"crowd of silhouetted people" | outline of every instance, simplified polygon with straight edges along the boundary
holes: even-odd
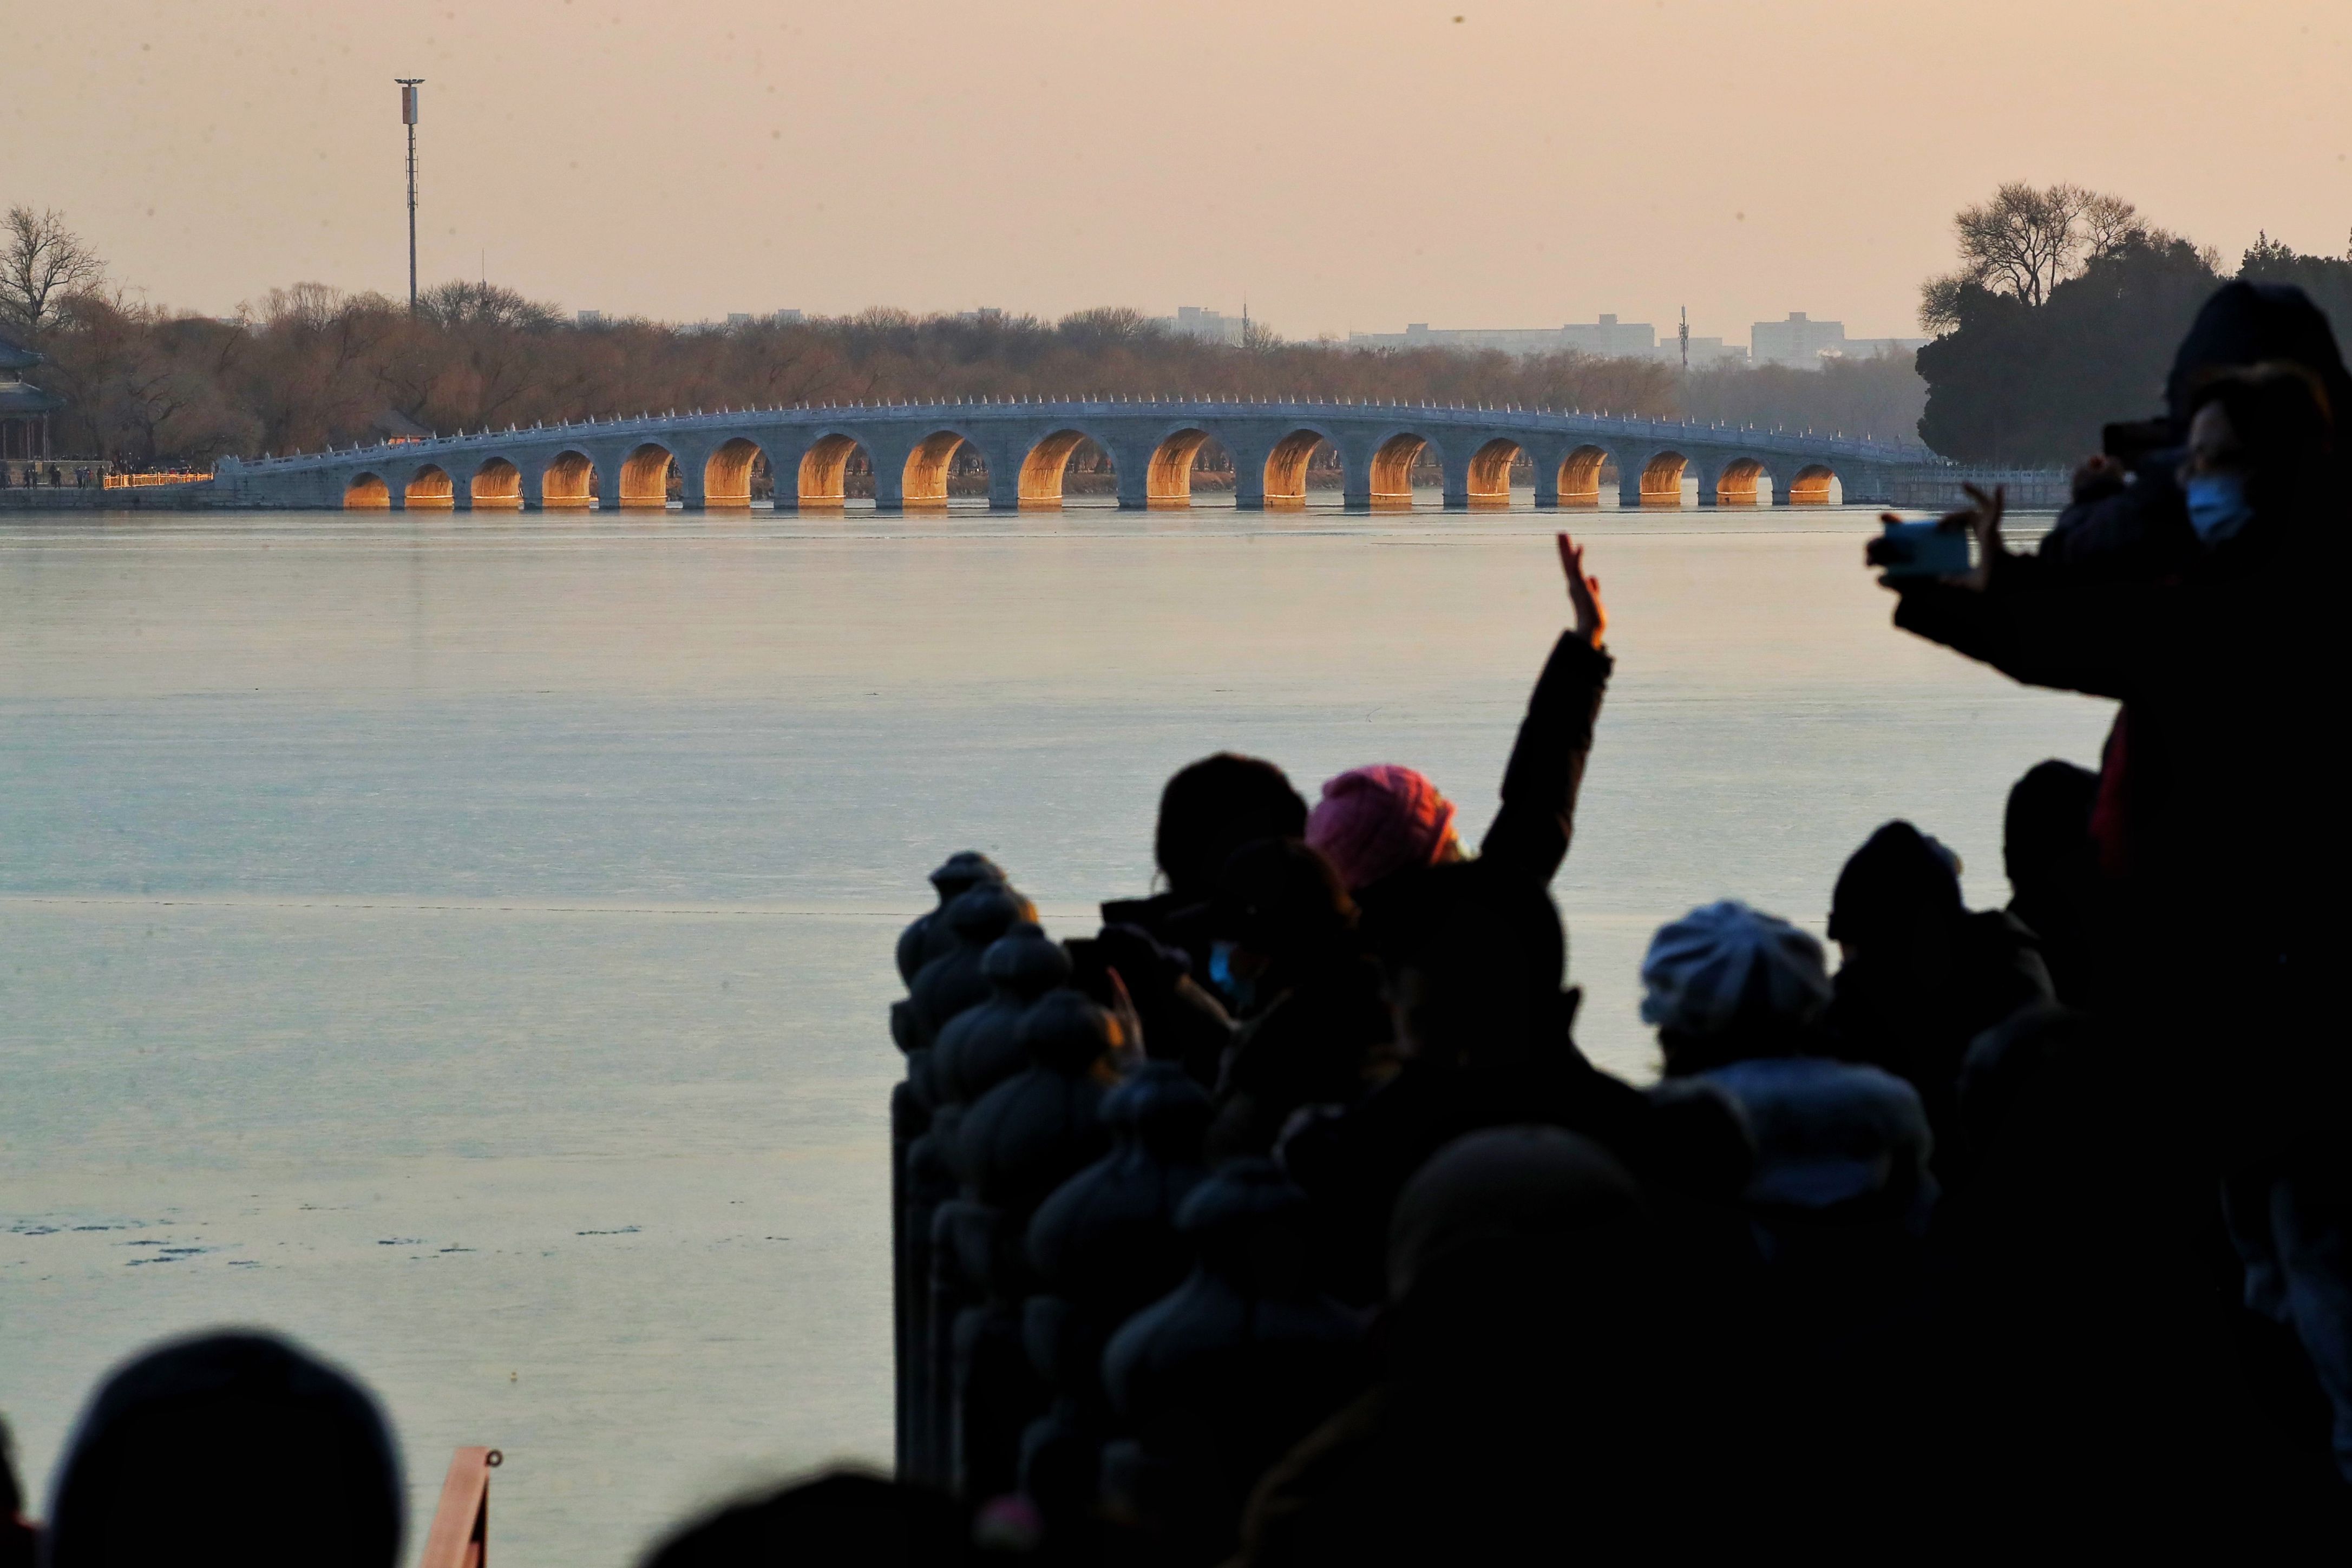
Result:
[[[1828,945],[1786,916],[1719,896],[1658,928],[1640,974],[1661,1073],[1643,1088],[1597,1069],[1578,1051],[1564,929],[1552,902],[1612,665],[1599,585],[1561,535],[1570,622],[1538,678],[1487,832],[1472,847],[1435,782],[1396,765],[1352,768],[1306,799],[1274,761],[1219,753],[1180,770],[1160,799],[1154,895],[1105,904],[1094,936],[1054,942],[1001,867],[966,852],[934,873],[940,905],[904,934],[892,1032],[908,1064],[893,1107],[899,1476],[826,1476],[690,1524],[649,1559],[665,1568],[793,1561],[945,1563],[996,1554],[1097,1563],[1493,1562],[1789,1548],[1901,1555],[2339,1545],[2352,1508],[2352,1074],[2329,975],[2345,930],[2334,728],[2347,500],[2336,434],[2352,391],[2326,319],[2293,288],[2231,283],[2209,301],[2174,364],[2164,419],[2120,432],[2031,554],[2008,548],[1998,494],[1944,521],[1972,535],[1969,569],[1923,577],[1875,543],[1902,627],[2029,683],[2120,702],[2096,767],[2046,760],[2015,780],[2002,819],[2008,905],[1972,911],[1934,823],[1888,821],[1824,876]],[[277,1342],[232,1336],[166,1347],[115,1375],[86,1413],[53,1493],[48,1562],[156,1563],[222,1510],[223,1453],[259,1446],[289,1456],[272,1497],[320,1563],[389,1564],[401,1528],[393,1448],[373,1404],[344,1378]]]

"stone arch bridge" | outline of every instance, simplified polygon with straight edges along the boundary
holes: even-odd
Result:
[[[1087,440],[1111,459],[1122,508],[1188,505],[1196,457],[1213,441],[1233,457],[1234,502],[1244,510],[1303,503],[1311,456],[1326,445],[1336,451],[1344,503],[1360,508],[1410,501],[1415,468],[1438,470],[1448,507],[1507,503],[1514,466],[1526,460],[1538,507],[1597,504],[1607,470],[1622,507],[1682,505],[1685,478],[1696,480],[1699,506],[1827,502],[1833,479],[1848,501],[1885,501],[1923,467],[1918,451],[1853,438],[1536,410],[1398,402],[1216,400],[976,401],[815,405],[656,415],[482,432],[253,461],[224,460],[215,472],[215,504],[253,507],[438,508],[667,506],[675,486],[688,509],[749,506],[755,462],[765,457],[780,507],[839,506],[852,456],[863,454],[881,511],[942,504],[960,453],[984,461],[992,509],[1058,505],[1067,460]]]

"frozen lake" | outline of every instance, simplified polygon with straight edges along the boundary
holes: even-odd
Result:
[[[1998,839],[2008,783],[2044,756],[2095,762],[2110,706],[2023,688],[1890,629],[1890,601],[1858,563],[1870,510],[1128,514],[1075,504],[1058,515],[360,514],[16,518],[0,528],[0,1399],[38,1498],[78,1406],[107,1366],[155,1336],[227,1322],[277,1325],[358,1371],[387,1402],[408,1458],[413,1552],[455,1444],[501,1447],[494,1537],[504,1563],[626,1563],[685,1510],[742,1485],[841,1457],[887,1463],[891,1448],[886,1125],[895,931],[930,900],[922,875],[950,850],[982,847],[1008,867],[1057,936],[1088,932],[1095,900],[1149,891],[1151,814],[1168,772],[1219,747],[1276,758],[1305,793],[1346,766],[1395,760],[1427,770],[1482,832],[1526,694],[1567,612],[1549,533],[1589,538],[1619,660],[1559,898],[1590,1053],[1630,1077],[1651,1071],[1634,967],[1651,928],[1696,902],[1732,894],[1819,927],[1841,860],[1882,820],[1908,815],[1961,852],[1972,904],[2004,901]]]

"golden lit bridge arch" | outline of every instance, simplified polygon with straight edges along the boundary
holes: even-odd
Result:
[[[1840,436],[1518,408],[1397,402],[1099,399],[924,401],[692,412],[468,433],[352,449],[220,464],[218,504],[264,507],[491,509],[749,507],[755,471],[772,475],[778,509],[840,506],[850,473],[870,474],[876,507],[885,511],[944,505],[951,476],[984,483],[992,509],[1060,506],[1073,455],[1096,454],[1113,471],[1120,507],[1186,506],[1201,455],[1221,450],[1232,459],[1234,502],[1244,510],[1303,503],[1311,466],[1337,467],[1342,501],[1358,509],[1411,503],[1417,479],[1434,478],[1447,507],[1507,505],[1516,477],[1538,508],[1598,504],[1607,485],[1622,507],[1770,505],[1888,500],[1903,482],[1939,468],[1915,449]]]

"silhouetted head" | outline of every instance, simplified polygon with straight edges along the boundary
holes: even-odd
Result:
[[[803,1568],[923,1568],[965,1561],[967,1531],[962,1512],[950,1499],[922,1488],[856,1472],[841,1471],[793,1485],[765,1498],[729,1505],[673,1534],[645,1559],[644,1568],[765,1568],[787,1563]]]
[[[2055,758],[2037,764],[2018,780],[2008,796],[2004,818],[2003,856],[2006,873],[2017,896],[2029,898],[2035,890],[2077,880],[2095,866],[2095,852],[2089,827],[2099,788],[2097,773]]]
[[[1349,891],[1360,891],[1400,872],[1427,867],[1460,855],[1454,831],[1455,809],[1425,776],[1406,767],[1381,765],[1351,769],[1325,782],[1304,832],[1307,841],[1331,860]]]
[[[1383,961],[1383,984],[1401,1054],[1437,1063],[1496,1063],[1524,1060],[1560,1048],[1573,1012],[1574,996],[1562,993],[1567,948],[1559,915],[1545,889],[1522,874],[1478,861],[1467,860],[1401,873],[1382,883],[1379,898],[1367,908],[1364,928],[1368,943]]]
[[[1236,1015],[1253,1014],[1308,973],[1350,948],[1358,913],[1328,860],[1297,839],[1265,839],[1238,850],[1219,873],[1207,915],[1213,941],[1210,977]]]
[[[1454,1140],[1433,1155],[1402,1189],[1391,1216],[1388,1244],[1389,1297],[1400,1301],[1427,1276],[1490,1250],[1516,1251],[1566,1239],[1609,1233],[1640,1222],[1645,1211],[1637,1182],[1605,1148],[1587,1137],[1552,1126],[1531,1124],[1485,1129]]]
[[[290,1568],[392,1568],[400,1555],[404,1500],[397,1458],[389,1431],[373,1398],[349,1377],[274,1335],[233,1332],[184,1340],[145,1353],[110,1375],[81,1416],[60,1473],[48,1529],[53,1568],[147,1568],[167,1563],[222,1561]]]
[[[2266,361],[2282,361],[2298,366],[2315,376],[2324,390],[2326,410],[2340,419],[2352,405],[2352,383],[2328,319],[2301,289],[2291,285],[2235,280],[2223,284],[2204,304],[2178,350],[2167,384],[2168,403],[2179,428],[2185,432],[2200,389],[2213,380]]]
[[[1553,1405],[1566,1396],[1567,1420],[1611,1444],[1628,1436],[1619,1398],[1647,1375],[1651,1296],[1658,1272],[1646,1250],[1652,1236],[1646,1207],[1635,1179],[1604,1148],[1584,1136],[1549,1125],[1517,1125],[1471,1133],[1440,1148],[1401,1189],[1389,1227],[1387,1345],[1392,1376],[1434,1381],[1507,1408],[1532,1398]],[[1465,1442],[1503,1434],[1434,1434],[1439,1442]]]
[[[1964,914],[1957,856],[1906,821],[1895,821],[1878,829],[1847,862],[1836,882],[1827,935],[1852,953],[1909,944],[1923,935],[1941,935]]]
[[[1207,897],[1218,872],[1236,849],[1263,838],[1300,838],[1307,820],[1306,804],[1279,768],[1265,760],[1221,752],[1189,765],[1172,776],[1162,791],[1155,836],[1155,860],[1172,892],[1190,900]]]
[[[1237,850],[1219,873],[1211,904],[1211,929],[1215,936],[1276,961],[1325,953],[1344,940],[1356,924],[1357,911],[1328,860],[1296,838],[1262,840]]]
[[[2222,542],[2246,522],[2267,516],[2289,518],[2314,497],[2335,498],[2336,487],[2334,456],[2336,414],[2320,376],[2301,365],[2273,360],[2230,371],[2203,382],[2192,395],[2186,456],[2177,476],[2190,502],[2190,521],[2209,544]],[[2200,481],[2216,477],[2243,495],[2244,507],[2225,508],[2229,516],[2209,517],[2200,511]]]
[[[1645,990],[1641,1016],[1658,1029],[1665,1071],[1670,1076],[1699,1071],[1737,1061],[1794,1054],[1801,1050],[1832,995],[1821,946],[1808,932],[1735,900],[1723,900],[1698,908],[1659,929],[1649,946],[1641,969]]]

